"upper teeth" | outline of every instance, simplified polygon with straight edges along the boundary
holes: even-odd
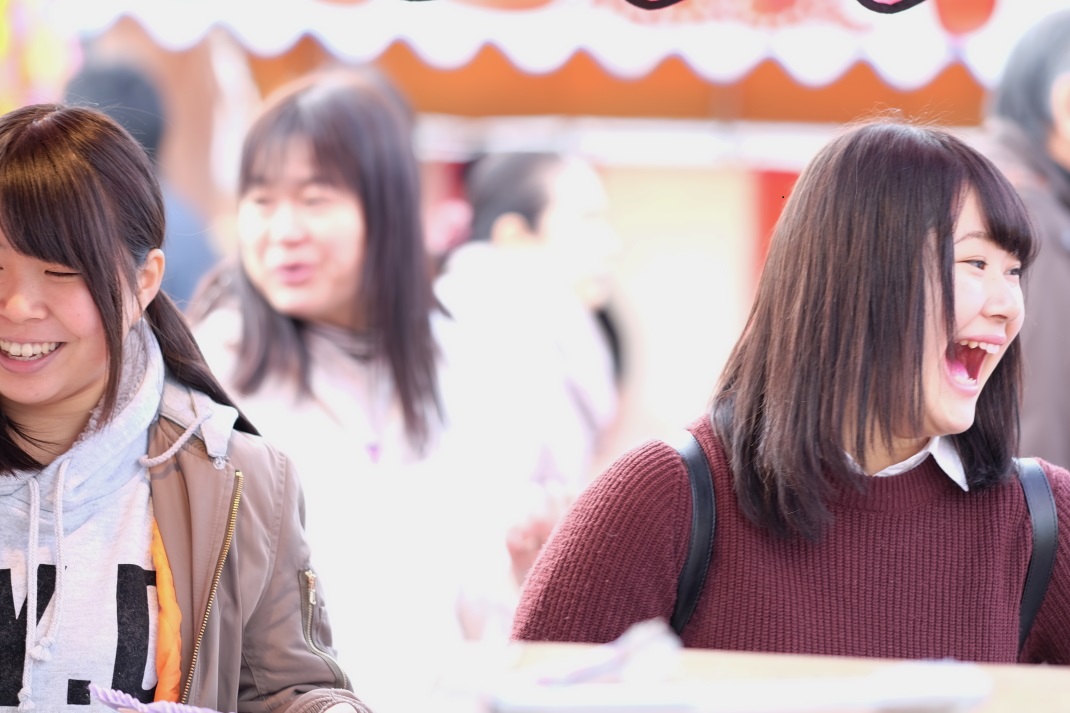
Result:
[[[991,354],[997,353],[1000,349],[999,345],[988,343],[965,340],[961,340],[957,343],[961,346],[972,348],[980,348]]]
[[[4,340],[0,340],[0,349],[8,353],[12,356],[33,356],[39,354],[46,354],[54,350],[59,346],[59,342],[39,343],[20,343]]]

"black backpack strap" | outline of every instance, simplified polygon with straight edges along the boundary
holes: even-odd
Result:
[[[1050,484],[1039,463],[1033,458],[1017,459],[1019,480],[1031,518],[1033,534],[1032,551],[1027,571],[1020,608],[1019,649],[1020,652],[1031,629],[1035,617],[1042,603],[1054,565],[1057,546],[1058,523],[1055,503]]]
[[[675,447],[683,459],[689,473],[692,502],[692,513],[688,554],[678,579],[676,604],[670,623],[674,631],[679,635],[689,620],[696,606],[703,587],[712,553],[716,514],[715,499],[711,474],[706,456],[696,438],[689,431],[684,431]]]

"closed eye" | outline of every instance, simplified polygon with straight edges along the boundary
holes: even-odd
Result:
[[[69,278],[78,277],[82,274],[78,272],[65,271],[47,270],[46,274],[54,277],[65,278]]]

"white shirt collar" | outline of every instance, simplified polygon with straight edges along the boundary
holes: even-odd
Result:
[[[933,436],[922,450],[901,462],[892,465],[874,474],[874,477],[894,476],[910,470],[920,465],[925,458],[931,454],[939,467],[964,491],[968,491],[968,486],[960,456],[951,439],[939,436]]]

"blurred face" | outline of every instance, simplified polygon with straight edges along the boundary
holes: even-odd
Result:
[[[36,418],[65,414],[83,414],[85,418],[103,395],[107,380],[108,357],[103,322],[82,275],[63,265],[48,263],[17,253],[0,231],[0,407],[18,423],[32,426]]]
[[[286,146],[278,165],[263,167],[239,201],[237,226],[241,259],[249,278],[275,310],[289,316],[314,322],[354,329],[363,326],[357,303],[365,235],[364,214],[358,197],[348,189],[330,184],[313,163],[311,148],[304,140],[294,139]]]
[[[1064,72],[1053,81],[1050,94],[1051,128],[1047,138],[1046,147],[1051,158],[1064,169],[1070,170],[1070,73]]]
[[[925,391],[924,437],[964,432],[973,424],[979,395],[1009,346],[1019,333],[1024,317],[1024,302],[1020,281],[1021,263],[1019,259],[1001,248],[988,237],[975,194],[971,190],[966,197],[954,232],[954,288],[956,333],[948,337],[936,309],[931,309],[926,336],[925,370],[923,386]]]
[[[537,236],[551,252],[551,256],[587,305],[593,308],[602,307],[608,298],[611,285],[612,258],[619,249],[619,238],[609,223],[607,194],[601,178],[591,166],[581,161],[567,161],[563,167],[551,174],[548,194],[549,201],[539,221]]]

